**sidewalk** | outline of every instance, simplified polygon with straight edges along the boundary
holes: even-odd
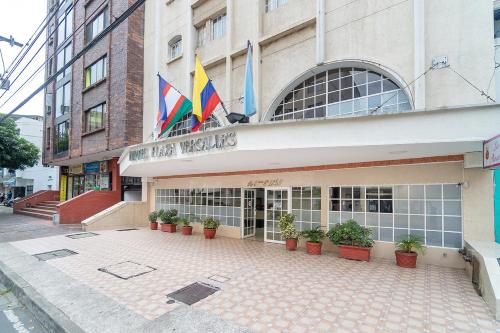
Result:
[[[398,268],[391,260],[374,260],[368,263],[340,259],[331,254],[310,256],[300,251],[287,253],[281,245],[224,238],[205,240],[201,235],[185,236],[142,229],[126,231],[100,231],[90,237],[74,239],[63,236],[55,236],[0,245],[0,271],[9,271],[25,281],[25,288],[37,293],[51,306],[54,314],[87,332],[240,332],[244,327],[257,332],[411,332],[500,333],[500,323],[495,321],[483,300],[477,295],[463,270],[426,265],[411,269]],[[190,306],[168,302],[167,295],[196,281],[210,284],[221,289],[210,296]],[[76,254],[41,261],[32,255],[68,248]],[[51,258],[44,254],[43,259]]]

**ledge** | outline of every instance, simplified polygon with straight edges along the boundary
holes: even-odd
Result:
[[[259,41],[259,45],[264,46],[269,44],[277,40],[285,37],[309,26],[312,26],[316,24],[316,16],[308,19],[300,21],[290,25],[284,29],[276,33],[269,34],[262,37]]]
[[[177,61],[178,60],[180,60],[183,56],[183,54],[180,55],[172,59],[170,59],[165,63],[168,65]]]
[[[104,77],[104,78],[87,87],[82,90],[82,94],[83,94],[94,88],[95,88],[105,82],[106,82],[106,77]]]
[[[85,132],[81,134],[81,137],[84,137],[92,135],[102,131],[105,131],[105,127],[101,127],[101,128],[88,132]]]

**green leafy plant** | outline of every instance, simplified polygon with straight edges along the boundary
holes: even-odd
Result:
[[[158,217],[158,212],[156,211],[151,212],[148,216],[148,220],[151,222],[156,222],[159,216]]]
[[[293,223],[295,219],[295,215],[287,213],[284,213],[280,218],[278,222],[278,226],[282,235],[283,240],[284,239],[298,239],[299,235]]]
[[[187,218],[183,217],[179,217],[178,219],[177,217],[177,221],[176,223],[181,225],[185,227],[186,227],[190,226],[190,222]]]
[[[373,247],[373,241],[371,237],[371,230],[358,224],[355,220],[350,220],[346,221],[346,222],[334,225],[328,232],[327,235],[333,244],[340,245],[346,245],[362,247]]]
[[[208,216],[210,217],[206,217],[202,220],[202,224],[205,229],[216,229],[218,228],[220,224],[218,220],[217,221],[214,217]]]
[[[300,236],[305,238],[309,240],[309,242],[314,243],[320,243],[326,236],[325,232],[319,227],[316,227],[316,228],[308,230],[302,231],[300,234]]]
[[[398,249],[399,250],[403,252],[409,253],[416,252],[423,254],[425,253],[425,246],[424,246],[422,241],[423,241],[422,237],[419,236],[414,234],[409,234],[411,235],[405,236],[395,244]]]
[[[176,223],[176,219],[177,213],[178,213],[176,209],[170,209],[168,210],[161,210],[160,213],[159,217],[163,224],[174,224]]]
[[[6,168],[10,170],[23,169],[34,166],[38,163],[40,152],[36,146],[19,135],[16,123],[12,118],[6,118],[0,124],[0,163],[2,168]],[[4,115],[0,113],[0,118],[4,118]]]

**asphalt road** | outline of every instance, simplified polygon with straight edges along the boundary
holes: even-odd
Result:
[[[53,225],[51,221],[44,220],[22,215],[13,214],[11,209],[0,205],[0,242],[9,242],[37,238],[52,236],[53,235],[66,234],[81,231],[81,225]],[[28,309],[17,300],[14,295],[0,283],[0,333],[48,333],[37,321]]]

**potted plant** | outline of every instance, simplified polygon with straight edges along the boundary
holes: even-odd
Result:
[[[209,216],[210,217],[207,217],[202,220],[202,224],[204,228],[204,235],[206,239],[212,239],[215,237],[216,231],[220,224],[219,221],[214,218]]]
[[[373,241],[371,238],[371,230],[358,224],[358,223],[353,220],[349,220],[345,222],[338,224],[331,228],[327,234],[332,243],[338,246],[339,252],[339,257],[349,259],[365,261],[369,261],[370,257],[371,249],[373,245]]]
[[[326,237],[326,236],[325,232],[319,227],[314,228],[316,229],[306,230],[301,232],[300,235],[308,240],[306,244],[307,253],[313,255],[321,255],[322,240]]]
[[[170,210],[163,211],[160,217],[161,223],[161,231],[165,232],[174,233],[176,232],[176,223],[175,225],[176,220],[175,218],[177,214],[177,210],[175,209],[168,209]]]
[[[298,233],[293,223],[296,215],[285,213],[280,218],[278,224],[282,237],[285,241],[286,246],[286,250],[293,251],[297,248]]]
[[[148,219],[150,223],[150,229],[153,230],[157,230],[158,228],[158,221],[157,223],[158,216],[158,212],[154,211],[148,215]]]
[[[182,234],[185,235],[192,235],[192,231],[193,227],[189,225],[191,224],[190,223],[188,219],[184,217],[182,217],[177,220],[177,224],[181,224],[182,225],[181,230]]]
[[[406,237],[403,237],[400,241],[396,243],[397,250],[395,251],[396,261],[397,265],[401,267],[410,268],[415,268],[417,260],[418,253],[425,254],[425,248],[422,243],[422,238],[417,235],[411,234]]]

